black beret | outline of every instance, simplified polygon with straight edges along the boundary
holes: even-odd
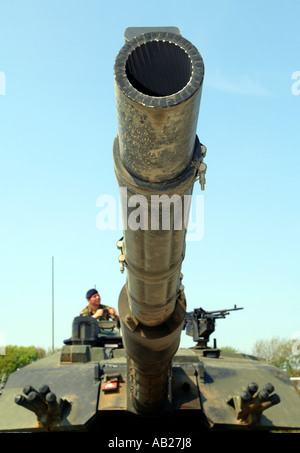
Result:
[[[93,295],[98,294],[98,291],[95,289],[89,289],[91,290],[87,291],[86,295],[86,299],[90,299]]]

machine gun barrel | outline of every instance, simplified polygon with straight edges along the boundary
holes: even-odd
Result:
[[[233,306],[235,307],[230,309],[226,309],[211,311],[204,311],[201,313],[201,317],[204,318],[206,318],[211,317],[216,319],[219,318],[223,318],[232,311],[242,310],[244,308],[242,307],[236,307],[236,305]]]
[[[121,266],[127,267],[127,278],[119,299],[119,311],[124,344],[128,354],[132,386],[132,399],[137,412],[153,412],[165,405],[168,398],[168,379],[171,361],[178,347],[185,314],[186,304],[181,281],[181,265],[184,258],[187,213],[183,204],[192,193],[194,182],[199,175],[199,170],[206,148],[197,140],[196,131],[204,71],[203,61],[197,49],[178,32],[171,32],[167,29],[153,29],[143,34],[141,30],[127,29],[125,33],[125,44],[116,57],[114,71],[118,126],[118,135],[114,142],[114,167],[119,186],[123,211],[123,238],[118,244]]]

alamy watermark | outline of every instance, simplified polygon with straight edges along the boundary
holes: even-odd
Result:
[[[300,71],[294,71],[291,76],[292,80],[296,80],[295,81],[292,85],[291,90],[293,95],[299,95],[300,93]]]
[[[295,340],[292,345],[292,354],[295,356],[300,355],[300,331],[296,331],[292,336],[292,339]]]
[[[96,223],[98,229],[102,231],[105,230],[130,229],[134,231],[141,230],[178,230],[187,229],[186,239],[188,241],[198,241],[202,239],[204,234],[204,195],[196,195],[192,201],[192,195],[185,195],[182,197],[176,194],[169,196],[165,194],[159,195],[154,194],[148,197],[138,194],[127,197],[127,187],[119,187],[119,200],[117,201],[113,195],[102,195],[98,197],[96,204],[101,209],[97,216]]]
[[[0,72],[0,95],[5,95],[6,93],[6,80],[5,73],[1,71]]]

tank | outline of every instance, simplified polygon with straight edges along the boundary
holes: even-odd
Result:
[[[110,435],[107,446],[140,448],[142,441],[149,446],[150,435],[157,432],[166,437],[151,438],[151,447],[176,447],[182,449],[191,446],[190,434],[219,431],[271,431],[300,429],[300,399],[287,373],[254,356],[221,352],[215,343],[210,346],[210,336],[215,330],[215,321],[243,307],[207,311],[200,307],[189,312],[183,285],[182,264],[184,259],[188,211],[195,181],[199,181],[204,191],[206,166],[204,162],[206,148],[200,141],[196,133],[204,74],[203,59],[194,45],[184,38],[177,27],[131,28],[125,30],[125,43],[116,57],[114,68],[118,131],[113,147],[114,168],[119,187],[123,221],[123,237],[117,241],[120,271],[126,273],[126,281],[120,292],[118,307],[120,321],[97,321],[91,317],[76,316],[73,321],[71,338],[65,340],[61,350],[18,370],[10,375],[0,398],[0,432],[71,432],[76,431],[101,432],[101,437]],[[179,348],[180,337],[185,333],[193,338],[194,348]],[[133,443],[124,445],[130,435]]]

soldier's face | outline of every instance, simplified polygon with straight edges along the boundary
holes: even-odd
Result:
[[[101,298],[99,294],[94,294],[89,300],[90,305],[94,306],[98,306],[100,304]]]

